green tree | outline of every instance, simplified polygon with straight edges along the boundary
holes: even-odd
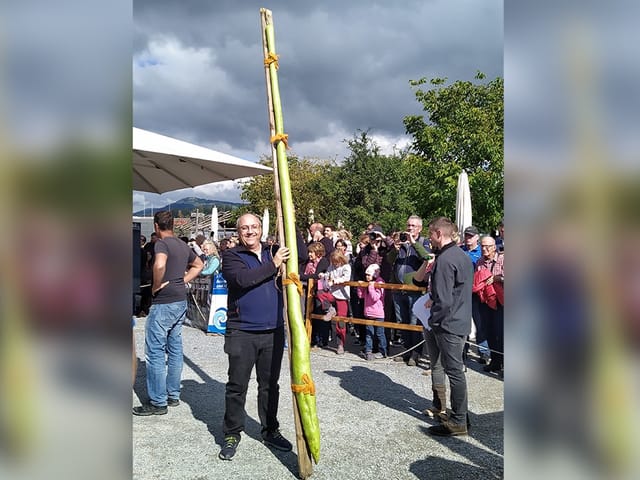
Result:
[[[327,184],[329,191],[326,195],[334,200],[329,204],[335,219],[343,222],[346,228],[355,233],[362,231],[370,221],[378,222],[386,232],[402,228],[408,216],[416,212],[416,206],[411,194],[413,190],[410,184],[414,182],[408,175],[406,152],[397,152],[391,155],[382,155],[378,146],[367,132],[361,131],[347,142],[350,153],[341,166],[332,172],[332,178]]]
[[[323,187],[327,180],[327,176],[334,167],[332,161],[307,158],[300,158],[295,155],[288,155],[288,165],[292,195],[295,207],[296,223],[300,229],[308,226],[308,215],[309,209],[313,209],[316,215],[316,220],[327,221],[324,217],[327,201],[322,194],[327,189]],[[275,232],[276,217],[275,212],[274,179],[272,173],[253,177],[242,185],[241,199],[250,204],[240,208],[237,216],[245,212],[250,211],[259,215],[263,212],[264,208],[268,208],[270,212],[270,232]],[[271,158],[265,156],[258,162],[269,167],[273,165]]]
[[[472,200],[473,222],[484,231],[492,231],[503,215],[504,181],[503,125],[504,121],[504,80],[499,77],[487,83],[481,83],[486,77],[479,71],[474,79],[479,82],[457,81],[445,87],[446,79],[436,78],[429,80],[432,88],[424,90],[420,87],[428,82],[425,78],[410,81],[411,87],[416,87],[415,96],[427,114],[427,121],[422,115],[412,115],[404,118],[405,131],[413,137],[411,148],[416,155],[407,162],[413,177],[422,180],[411,187],[415,200],[420,199],[422,215],[428,218],[441,214],[455,219],[455,205],[457,177],[463,169],[468,173]]]

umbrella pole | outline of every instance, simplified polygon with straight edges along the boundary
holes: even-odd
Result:
[[[313,466],[309,449],[305,438],[297,397],[294,393],[292,397],[298,463],[300,478],[305,479],[311,476],[313,472]],[[271,149],[274,173],[274,194],[276,205],[276,221],[279,243],[286,246],[284,223],[277,156],[277,150],[275,144],[271,142]],[[276,134],[275,115],[271,86],[270,68],[265,64],[266,88],[269,117],[270,138]],[[271,24],[271,11],[263,8],[260,10],[261,16],[261,26],[264,58],[268,57],[268,50],[266,34],[267,18]],[[286,307],[284,314],[289,346],[287,350],[289,361],[291,378],[293,379],[293,371],[292,350],[293,346],[290,324]],[[284,302],[287,306],[287,296],[286,289],[283,289]],[[286,274],[286,268],[284,263],[281,267],[281,273]]]

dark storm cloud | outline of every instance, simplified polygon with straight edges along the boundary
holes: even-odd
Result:
[[[404,134],[403,116],[421,112],[408,81],[424,77],[447,77],[451,80],[472,79],[477,69],[485,72],[489,78],[502,75],[502,1],[370,2],[365,0],[348,2],[271,2],[267,7],[273,11],[278,52],[281,56],[279,78],[286,129],[294,145],[330,136],[337,130],[349,137],[359,129],[372,129],[373,134],[398,137]],[[206,49],[212,57],[212,80],[189,87],[156,80],[134,86],[134,123],[138,126],[171,135],[189,135],[192,141],[210,144],[225,143],[235,151],[255,151],[258,156],[266,147],[267,121],[259,11],[263,3],[251,0],[240,2],[214,2],[194,1],[178,2],[134,1],[135,55],[145,51],[154,40],[174,38],[183,49]],[[335,150],[344,148],[337,142]]]

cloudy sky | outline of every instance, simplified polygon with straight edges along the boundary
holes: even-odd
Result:
[[[133,106],[134,126],[205,146],[251,161],[270,153],[259,10],[265,6],[273,11],[277,51],[280,56],[279,82],[285,124],[293,154],[340,160],[347,154],[344,141],[360,130],[368,130],[385,152],[407,144],[402,121],[404,116],[422,112],[409,83],[411,79],[445,77],[451,80],[471,80],[479,69],[491,79],[503,75],[503,2],[498,0],[408,0],[389,2],[366,0],[306,2],[289,0],[257,1],[134,0]],[[158,207],[188,195],[235,201],[239,201],[239,189],[232,183],[173,192],[161,196],[134,192],[134,210],[152,205]]]

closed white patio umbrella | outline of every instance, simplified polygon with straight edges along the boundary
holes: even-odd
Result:
[[[456,200],[456,222],[459,232],[462,238],[464,229],[472,225],[472,218],[471,197],[469,183],[467,173],[463,170],[458,177]]]

